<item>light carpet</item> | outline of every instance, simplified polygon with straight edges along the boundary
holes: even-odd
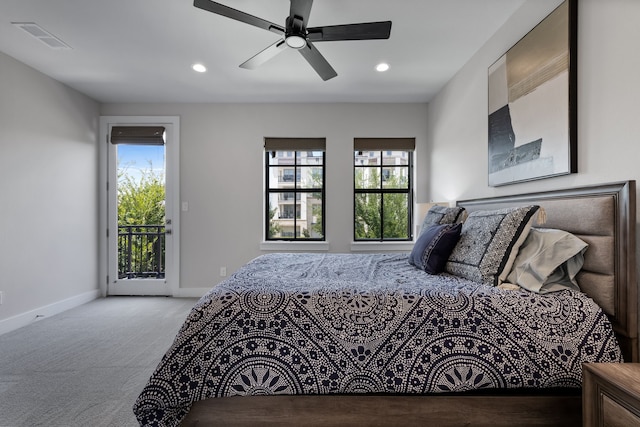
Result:
[[[0,427],[61,426],[124,427],[138,425],[132,411],[133,404],[164,353],[168,349],[190,309],[198,299],[190,298],[143,297],[110,297],[99,299],[0,336]]]

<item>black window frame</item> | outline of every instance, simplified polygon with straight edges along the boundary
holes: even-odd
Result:
[[[265,189],[266,193],[265,202],[265,228],[264,237],[265,241],[309,242],[326,240],[326,224],[325,220],[326,206],[326,150],[324,146],[324,138],[322,148],[315,148],[311,149],[307,147],[293,148],[284,148],[270,149],[266,138],[265,142]],[[320,194],[321,200],[321,219],[322,237],[305,237],[301,229],[298,234],[298,222],[302,222],[297,207],[302,198],[302,194]],[[271,217],[270,204],[271,196],[275,194],[280,198],[293,201],[294,213],[293,218],[286,218],[294,221],[293,236],[282,236],[274,237],[270,236]],[[293,169],[293,188],[271,188],[271,168],[280,168],[284,166]],[[322,184],[320,188],[310,188],[300,187],[301,168],[314,168],[321,168]],[[307,155],[311,152],[322,152],[322,165],[300,164],[299,159],[304,158],[297,153]],[[282,158],[276,154],[280,152],[293,152],[293,164],[279,165],[271,165],[270,158]],[[284,197],[285,193],[293,194],[293,197]],[[290,143],[295,144],[296,139],[292,138]],[[308,229],[314,224],[309,223]],[[291,159],[288,155],[286,158]]]
[[[413,241],[413,203],[414,193],[413,188],[414,148],[401,148],[381,146],[377,147],[375,143],[371,149],[367,147],[361,150],[357,149],[358,144],[354,144],[353,173],[353,187],[354,191],[353,202],[353,238],[355,242],[398,242]],[[356,208],[358,195],[367,194],[380,195],[380,237],[372,238],[361,238],[357,236],[357,215]],[[385,237],[384,228],[384,198],[385,194],[407,194],[407,223],[406,238],[400,237]],[[384,169],[391,167],[407,167],[407,188],[385,188],[384,185],[385,178]],[[365,168],[377,168],[380,179],[379,188],[356,188],[356,182],[357,170]],[[407,166],[392,165],[384,164],[385,153],[389,151],[407,153]],[[378,152],[380,157],[380,164],[372,165],[358,165],[357,161],[359,154],[365,152]]]

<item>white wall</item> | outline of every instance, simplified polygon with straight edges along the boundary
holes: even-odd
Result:
[[[426,104],[139,104],[108,104],[101,107],[101,115],[180,115],[180,153],[181,199],[189,203],[189,211],[181,213],[181,263],[180,288],[209,288],[220,281],[219,268],[224,265],[230,273],[251,259],[261,254],[260,245],[263,239],[263,167],[264,161],[263,140],[265,136],[288,137],[325,137],[327,145],[326,158],[326,224],[326,238],[332,252],[349,252],[352,240],[353,180],[352,175],[353,137],[416,137],[418,181],[425,182],[427,172],[421,165],[425,164]],[[424,199],[424,190],[418,189],[418,199]]]
[[[98,103],[0,52],[0,289],[3,293],[3,303],[0,307],[0,333],[34,320],[37,313],[47,315],[97,296],[97,203],[98,153],[96,143],[99,113]]]
[[[428,118],[428,147],[431,173],[428,183],[428,197],[437,200],[451,200],[556,189],[634,179],[640,182],[640,50],[637,45],[640,38],[640,0],[579,0],[578,16],[578,173],[565,176],[493,188],[487,186],[487,68],[551,10],[558,1],[528,0],[504,26],[466,65],[429,105]]]
[[[561,188],[630,179],[640,180],[640,119],[640,85],[636,82],[640,66],[640,0],[580,0],[578,54],[578,157],[578,174],[494,188],[487,187],[487,68],[557,5],[561,0],[528,0],[428,106],[423,104],[316,104],[312,105],[226,104],[99,105],[77,92],[0,53],[0,287],[5,302],[0,307],[0,330],[18,316],[21,320],[96,296],[98,287],[98,152],[96,145],[99,115],[181,115],[181,199],[189,202],[189,211],[182,214],[181,287],[208,288],[219,281],[219,266],[226,266],[229,272],[261,253],[263,198],[262,189],[263,175],[262,138],[266,136],[319,136],[327,138],[327,238],[332,252],[349,252],[352,235],[352,138],[366,136],[417,137],[417,202],[451,200]]]
[[[631,179],[640,180],[640,139],[640,86],[637,81],[640,70],[640,50],[637,45],[640,38],[640,0],[580,0],[578,15],[578,173],[570,175],[493,188],[487,185],[487,116],[488,112],[487,79],[488,67],[561,2],[557,0],[528,0],[495,35],[465,66],[429,104],[428,115],[428,148],[431,173],[428,185],[428,197],[437,200],[452,200],[562,188]]]

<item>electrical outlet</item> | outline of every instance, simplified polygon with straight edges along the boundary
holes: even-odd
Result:
[[[227,272],[226,267],[220,267],[220,275],[221,277],[225,277],[227,274]]]

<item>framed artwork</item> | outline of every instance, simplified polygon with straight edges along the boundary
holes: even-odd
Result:
[[[566,0],[488,68],[488,182],[491,187],[568,174],[577,173],[577,0]]]

